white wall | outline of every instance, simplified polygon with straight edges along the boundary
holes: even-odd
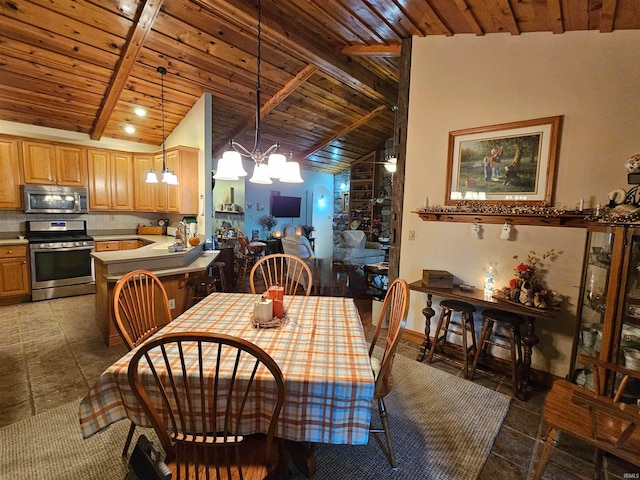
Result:
[[[582,198],[592,207],[597,202],[605,204],[610,190],[627,186],[624,160],[639,151],[640,103],[640,31],[617,31],[609,34],[593,32],[573,32],[557,35],[546,33],[517,35],[499,34],[494,35],[414,38],[413,43],[400,273],[408,281],[420,280],[423,268],[449,270],[459,282],[480,286],[489,260],[497,265],[496,285],[504,286],[512,276],[516,254],[523,258],[531,249],[540,254],[551,248],[562,253],[554,263],[549,263],[547,279],[550,286],[568,299],[556,320],[537,321],[537,333],[542,340],[534,350],[533,367],[564,377],[568,372],[586,230],[573,228],[514,226],[511,241],[499,240],[500,225],[486,225],[481,240],[471,238],[471,224],[423,222],[411,211],[421,206],[426,195],[431,205],[444,203],[448,138],[449,131],[557,115],[563,115],[555,188],[555,205],[574,206]],[[421,312],[427,295],[413,293],[408,328],[420,333],[425,325]],[[415,240],[409,241],[409,231],[415,231]]]

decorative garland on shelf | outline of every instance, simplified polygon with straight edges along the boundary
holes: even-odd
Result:
[[[491,204],[469,201],[462,201],[452,207],[445,207],[438,205],[423,207],[417,209],[417,213],[461,213],[484,214],[517,215],[533,215],[560,216],[564,214],[587,214],[586,211],[571,210],[564,207],[553,207],[545,205],[517,205]]]
[[[461,201],[457,205],[444,207],[439,205],[421,207],[416,210],[417,213],[432,213],[436,214],[451,213],[514,215],[535,215],[551,217],[557,217],[565,215],[584,215],[586,221],[611,224],[622,223],[633,223],[640,222],[640,209],[633,204],[625,203],[612,207],[607,206],[594,209],[577,210],[564,207],[553,207],[546,205],[520,205],[488,204],[470,201]],[[632,189],[630,198],[635,198],[637,192]]]

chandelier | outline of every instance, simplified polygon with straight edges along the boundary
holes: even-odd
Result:
[[[256,123],[253,149],[250,151],[232,138],[229,143],[231,148],[224,152],[222,157],[218,161],[217,170],[213,178],[223,180],[236,180],[247,175],[242,164],[242,156],[252,159],[255,163],[253,174],[249,181],[253,183],[264,184],[272,184],[272,178],[278,178],[281,182],[292,183],[302,183],[299,164],[291,159],[291,153],[288,161],[284,154],[276,153],[280,146],[277,142],[264,151],[262,150],[260,125],[261,121],[260,109],[261,77],[261,2],[258,0],[257,31],[257,72],[256,95]]]
[[[170,185],[178,185],[178,179],[174,172],[168,169],[166,163],[165,132],[165,121],[164,98],[164,76],[167,72],[166,68],[158,65],[156,71],[161,74],[161,93],[162,137],[162,160],[161,181]],[[152,167],[147,174],[145,181],[147,183],[158,183],[158,177],[157,173]]]

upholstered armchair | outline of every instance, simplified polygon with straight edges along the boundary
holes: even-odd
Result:
[[[314,259],[314,253],[311,247],[309,240],[302,235],[290,234],[281,238],[284,253],[292,255],[306,260],[309,259]]]
[[[347,264],[363,266],[369,264],[381,262],[385,260],[385,252],[380,248],[380,244],[376,242],[367,242],[365,233],[360,230],[347,230],[340,233],[340,245],[334,249],[334,259]]]
[[[309,267],[313,275],[315,275],[315,258],[313,250],[308,239],[302,235],[292,234],[288,234],[281,238],[282,245],[284,253],[301,258]]]

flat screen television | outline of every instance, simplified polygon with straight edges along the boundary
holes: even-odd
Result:
[[[277,217],[300,218],[301,197],[279,196],[277,195],[272,197],[271,202],[271,216]]]

